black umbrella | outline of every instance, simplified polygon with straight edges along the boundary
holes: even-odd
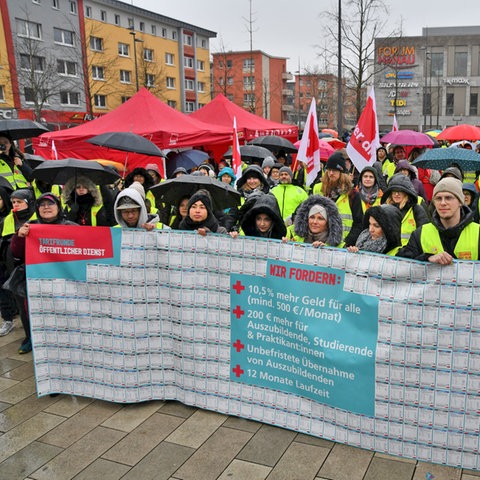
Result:
[[[0,176],[0,187],[4,188],[9,191],[13,191],[15,189],[10,183],[7,179],[2,176]]]
[[[5,119],[0,121],[0,132],[4,132],[8,133],[13,140],[23,139],[35,137],[49,131],[46,127],[39,123],[31,120],[25,119]]]
[[[162,182],[154,186],[150,189],[159,203],[166,203],[177,206],[182,197],[191,196],[200,189],[208,190],[212,197],[215,210],[222,210],[227,208],[236,207],[240,205],[241,194],[235,189],[229,185],[207,176],[197,175],[182,175],[182,176]]]
[[[296,153],[298,150],[291,141],[285,138],[273,135],[268,135],[255,138],[248,143],[251,145],[256,145],[264,147],[268,149],[273,152],[277,152],[281,150],[285,151],[287,153]]]
[[[32,168],[35,168],[47,160],[39,155],[37,155],[25,153],[24,156],[28,163]]]
[[[474,151],[462,148],[442,148],[428,149],[411,164],[417,167],[438,170],[444,170],[450,166],[457,165],[465,171],[475,171],[480,170],[480,155]]]
[[[248,163],[252,161],[262,161],[267,157],[273,157],[272,152],[266,148],[260,146],[252,145],[245,145],[240,147],[240,153],[242,160]],[[232,158],[232,149],[230,148],[224,155],[225,158]]]
[[[46,161],[38,166],[33,171],[34,178],[51,185],[63,185],[71,178],[76,178],[80,176],[84,176],[90,179],[97,185],[108,184],[113,183],[121,177],[113,169],[107,168],[96,162],[70,158],[67,159]]]
[[[143,136],[130,132],[110,132],[95,136],[85,141],[87,142],[96,145],[110,148],[122,151],[161,157],[165,157],[165,155],[160,148],[159,148],[152,142]]]

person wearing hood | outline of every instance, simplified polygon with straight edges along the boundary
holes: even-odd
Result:
[[[270,186],[270,188],[272,188],[279,184],[279,173],[280,169],[284,166],[282,164],[277,162],[271,167],[270,172],[267,178],[268,183]]]
[[[293,173],[289,166],[283,166],[279,172],[279,184],[270,190],[277,200],[281,215],[284,221],[287,221],[295,211],[300,204],[307,199],[308,195],[304,189],[299,186],[293,184]]]
[[[6,132],[0,132],[0,176],[4,177],[11,185],[13,189],[23,189],[29,187],[30,183],[33,179],[33,169],[20,151],[14,147],[12,136]]]
[[[257,191],[261,191],[264,193],[268,193],[270,189],[267,181],[260,166],[256,165],[249,165],[242,173],[241,178],[237,182],[236,186],[237,190],[241,193],[244,198],[248,198],[248,196]]]
[[[65,211],[67,219],[82,226],[110,226],[107,213],[99,190],[93,181],[83,175],[75,178],[70,178],[65,184],[62,194],[62,199],[65,206]]]
[[[213,213],[212,199],[210,193],[204,189],[198,189],[190,198],[187,207],[188,213],[186,217],[180,222],[179,229],[182,230],[197,231],[200,235],[204,236],[209,232],[223,234],[227,234],[227,229],[219,224],[218,220]]]
[[[406,245],[411,235],[415,229],[421,226],[429,221],[427,213],[423,206],[418,204],[418,196],[409,178],[405,175],[401,173],[397,173],[389,181],[387,189],[382,197],[381,203],[393,205],[398,208],[402,214],[401,230],[402,246]]]
[[[236,178],[234,171],[231,167],[226,166],[221,170],[220,171],[218,175],[218,180],[224,183],[226,183],[232,186],[234,186],[234,185]]]
[[[326,196],[336,203],[343,222],[343,231],[345,246],[355,245],[356,240],[358,236],[363,229],[363,213],[360,195],[353,187],[351,178],[347,170],[345,158],[341,152],[337,151],[330,155],[326,163],[325,171],[320,183],[313,185],[313,194],[318,194]]]
[[[480,225],[473,221],[473,213],[464,203],[464,197],[461,180],[453,178],[444,178],[438,182],[435,187],[432,202],[434,206],[432,221],[420,227],[413,232],[407,245],[398,252],[397,256],[435,263],[441,265],[450,265],[454,259],[475,261],[479,260],[480,244]]]
[[[272,168],[276,162],[274,157],[272,156],[268,156],[263,159],[262,166],[262,170],[266,178],[268,178],[270,174],[270,172]]]
[[[154,196],[150,189],[154,185],[154,181],[152,177],[145,168],[137,167],[128,174],[125,179],[124,188],[129,188],[134,182],[138,182],[144,187],[147,210],[152,213],[159,213],[157,210],[161,210],[166,207],[161,205],[156,205],[156,201]],[[163,212],[159,212],[162,217],[170,212]]]
[[[427,202],[427,197],[425,191],[424,185],[417,177],[417,171],[415,167],[407,160],[400,160],[397,164],[395,170],[395,174],[399,173],[403,173],[405,175],[409,177],[416,192],[419,197],[423,198],[424,201]]]
[[[259,196],[252,207],[245,214],[240,225],[240,233],[249,236],[264,238],[271,238],[280,240],[286,235],[287,229],[281,216],[276,198],[271,194],[264,194]],[[232,237],[236,237],[237,232],[231,232]]]
[[[142,228],[150,231],[155,228],[160,229],[164,228],[157,214],[148,214],[145,202],[145,193],[143,187],[140,183],[135,181],[130,186],[119,193],[115,201],[114,210],[115,218],[117,222],[117,226],[123,228]]]
[[[362,210],[364,214],[372,206],[380,205],[383,192],[379,185],[379,179],[377,170],[372,166],[365,166],[360,173],[357,189],[359,193],[362,205]]]
[[[145,169],[150,176],[152,177],[153,181],[153,185],[158,185],[162,180],[162,179],[158,165],[154,163],[150,163],[152,164],[146,164]]]
[[[297,209],[294,216],[294,223],[287,228],[287,234],[283,241],[292,241],[311,244],[315,247],[322,246],[327,246],[340,247],[343,243],[343,223],[337,205],[330,199],[321,195],[310,195]]]
[[[183,175],[187,175],[188,174],[187,170],[183,167],[177,167],[172,173],[171,177],[170,177],[171,179],[179,177]]]
[[[359,236],[355,246],[346,247],[349,252],[368,251],[368,252],[381,253],[392,256],[396,255],[401,246],[401,221],[402,217],[399,209],[391,205],[384,204],[371,207],[366,212],[364,218],[364,229]]]

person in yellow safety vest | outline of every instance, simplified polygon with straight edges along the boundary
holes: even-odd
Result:
[[[364,224],[365,230],[362,231],[357,240],[356,245],[346,248],[350,252],[365,251],[395,256],[398,251],[401,247],[401,222],[402,216],[400,210],[392,205],[383,204],[371,207],[366,212],[364,218]]]
[[[115,201],[114,209],[114,213],[117,223],[116,227],[127,228],[141,228],[150,231],[154,229],[170,229],[170,227],[163,225],[160,220],[157,214],[148,214],[145,202],[145,193],[142,185],[138,182],[133,182],[130,186],[119,193]]]
[[[402,214],[401,236],[402,240],[402,246],[406,245],[411,235],[415,229],[424,224],[429,222],[429,218],[426,210],[422,205],[418,203],[418,196],[409,178],[405,174],[397,173],[391,178],[387,188],[382,197],[381,203],[391,204],[398,208]]]
[[[343,227],[342,220],[337,205],[330,199],[321,195],[311,195],[299,206],[295,214],[294,223],[287,228],[287,235],[282,239],[284,242],[291,241],[311,244],[315,247],[324,246],[341,247],[343,244]]]
[[[386,177],[387,181],[395,174],[395,170],[398,162],[407,158],[405,148],[401,145],[394,145],[392,151],[392,160],[388,159],[384,161],[383,165],[382,170],[384,177]]]
[[[378,171],[372,166],[365,166],[362,170],[359,176],[359,182],[357,188],[356,188],[359,193],[361,201],[363,214],[365,214],[366,210],[373,206],[380,205],[383,193],[379,185]]]
[[[313,194],[320,194],[332,199],[336,203],[343,222],[343,231],[345,246],[355,245],[358,236],[363,229],[363,214],[360,196],[358,192],[354,190],[350,176],[347,171],[345,159],[341,152],[336,151],[328,158],[325,168],[325,173],[322,177],[321,182],[314,185],[313,190]]]
[[[293,178],[293,174],[290,168],[286,166],[280,168],[279,174],[280,184],[271,189],[271,192],[277,200],[281,216],[285,222],[294,213],[296,209],[302,202],[306,200],[308,196],[304,189],[299,186],[292,184]]]
[[[407,245],[398,252],[397,256],[435,263],[441,265],[450,265],[454,259],[475,261],[479,260],[480,242],[480,225],[473,221],[473,213],[464,203],[464,195],[462,189],[462,183],[456,178],[444,178],[437,183],[434,190],[432,201],[435,207],[431,222],[424,225],[413,232]]]
[[[0,132],[0,176],[4,177],[11,185],[13,190],[28,188],[33,178],[32,174],[33,170],[21,152],[14,147],[12,138],[7,132]]]
[[[64,186],[62,194],[62,198],[65,209],[66,219],[83,226],[110,226],[108,221],[106,209],[103,204],[101,195],[94,182],[88,178],[83,176],[69,179]]]

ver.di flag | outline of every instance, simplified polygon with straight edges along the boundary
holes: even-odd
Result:
[[[232,168],[236,177],[236,183],[241,178],[242,174],[242,165],[238,135],[236,117],[234,117],[233,128],[233,134],[232,157]]]
[[[368,97],[365,108],[362,112],[352,135],[346,149],[348,156],[359,172],[361,172],[365,166],[371,166],[376,160],[376,150],[380,145],[378,123],[376,112],[376,106],[375,101],[374,88],[372,88]]]
[[[300,143],[297,155],[297,160],[306,164],[307,168],[307,179],[306,184],[311,185],[316,178],[321,169],[320,152],[320,147],[318,133],[318,125],[316,111],[316,103],[315,98],[312,98],[310,109],[308,114],[304,131]]]

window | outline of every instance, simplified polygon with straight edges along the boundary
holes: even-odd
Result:
[[[199,92],[204,93],[205,91],[205,84],[206,83],[198,81],[200,82],[197,82],[197,88]]]
[[[184,44],[190,46],[194,45],[193,44],[193,39],[192,35],[186,34],[183,35]]]
[[[177,107],[177,102],[173,100],[168,100],[167,102],[168,106],[170,106],[172,108],[176,109]]]
[[[234,99],[233,94],[227,94],[227,96],[228,100],[233,101]]]
[[[115,14],[114,19],[114,21],[115,25],[120,26],[121,24],[121,18],[119,14]]]
[[[195,111],[195,102],[193,102],[187,101],[185,104],[185,109],[186,113],[191,113]]]
[[[153,58],[154,54],[153,50],[151,49],[144,48],[143,53],[144,60],[149,62],[153,62]]]
[[[184,57],[184,67],[187,68],[194,68],[194,61],[193,57]]]
[[[255,95],[253,94],[244,94],[244,105],[251,106],[255,106]]]
[[[0,102],[4,102],[5,100],[5,93],[4,86],[2,85],[0,85]]]
[[[175,40],[177,39],[177,33],[176,31],[172,31],[172,39]]]
[[[20,65],[22,69],[39,72],[43,72],[45,69],[45,58],[40,56],[30,55],[24,54],[20,54]]]
[[[90,49],[94,51],[103,51],[103,39],[99,37],[90,36]]]
[[[17,35],[34,39],[42,39],[42,29],[41,24],[25,20],[20,19],[16,19],[17,31]]]
[[[174,54],[168,53],[166,53],[165,56],[165,63],[168,65],[174,65]]]
[[[219,63],[219,68],[223,68],[224,66],[224,64],[222,60],[220,60]]]
[[[120,82],[123,83],[131,83],[131,72],[126,70],[120,70]]]
[[[118,46],[118,54],[121,56],[129,56],[129,46],[128,44],[120,43],[119,41]]]
[[[142,32],[146,31],[145,30],[145,23],[141,21],[140,23],[139,21],[139,30]]]
[[[232,60],[227,60],[226,63],[227,68],[232,68],[233,64]]]
[[[446,115],[453,115],[454,111],[454,94],[452,93],[447,93],[446,96]]]
[[[435,77],[443,77],[443,69],[444,57],[443,53],[431,53],[431,59],[430,70],[431,68],[430,74]]]
[[[227,85],[233,85],[233,77],[227,77]]]
[[[55,43],[64,45],[73,46],[74,46],[74,32],[57,28],[54,28],[54,39]]]
[[[200,60],[197,60],[197,70],[202,71],[206,70],[205,69],[205,62]]]
[[[36,97],[33,89],[31,88],[25,87],[24,91],[25,101],[27,103],[35,103],[36,99]]]
[[[162,37],[165,38],[168,36],[168,32],[166,28],[162,28]]]
[[[221,86],[225,85],[224,84],[224,78],[222,77],[220,77],[218,81],[218,84]]]
[[[317,85],[319,89],[325,89],[327,86],[327,82],[324,80],[318,80],[318,84]]]
[[[90,18],[92,17],[92,8],[90,6],[86,6],[85,9],[85,17]]]
[[[147,73],[145,79],[146,87],[154,87],[155,85],[155,75]]]
[[[61,91],[60,94],[60,98],[61,104],[66,105],[79,105],[80,103],[80,94],[77,92],[65,91]]]
[[[59,0],[52,0],[52,8],[57,9],[61,8],[60,7],[59,2],[61,1]]]
[[[132,29],[134,28],[134,19],[132,18],[128,18],[128,27]]]
[[[156,36],[156,25],[151,25],[151,34],[155,36]]]
[[[470,108],[469,112],[470,116],[477,116],[478,114],[478,93],[470,93]]]
[[[94,66],[96,65],[92,66],[92,78],[95,80],[104,80],[105,78],[104,73],[104,67],[102,66]]]
[[[467,52],[455,52],[454,59],[454,75],[457,76],[466,76],[467,74],[467,56],[468,56]]]
[[[102,22],[107,22],[107,12],[105,10],[101,10],[100,13],[100,18]]]
[[[185,79],[185,90],[188,90],[193,91],[194,89],[194,80],[189,79]]]
[[[77,76],[77,65],[75,62],[57,59],[57,73],[61,75]]]
[[[205,39],[198,39],[198,36],[197,39],[197,46],[201,47],[202,48],[207,48],[207,40]]]
[[[248,69],[252,68],[252,70],[255,66],[255,62],[254,59],[246,58],[248,59],[244,59],[243,63],[243,67],[244,69]]]
[[[252,76],[247,76],[243,78],[243,86],[244,90],[251,90],[255,88],[255,78]]]
[[[77,13],[77,5],[76,1],[70,1],[70,13],[76,15]]]
[[[124,103],[130,99],[132,97],[126,96],[122,96],[121,99],[121,103]]]
[[[95,107],[102,108],[106,108],[106,96],[104,95],[95,94],[94,97],[94,103]]]
[[[173,77],[166,77],[166,87],[169,89],[175,89],[175,78]]]

